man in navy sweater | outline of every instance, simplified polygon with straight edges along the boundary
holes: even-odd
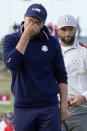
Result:
[[[44,25],[47,15],[46,9],[40,4],[32,4],[27,10],[25,14],[24,23],[19,31],[10,35],[5,36],[3,44],[4,56],[4,61],[7,67],[11,71],[12,75],[12,84],[11,86],[12,92],[14,96],[14,125],[15,131],[61,131],[61,119],[63,120],[67,118],[68,116],[67,92],[67,75],[66,73],[63,59],[60,46],[57,40],[57,39],[50,35],[50,34],[46,26]],[[60,94],[60,109],[59,107],[57,95],[58,91]]]

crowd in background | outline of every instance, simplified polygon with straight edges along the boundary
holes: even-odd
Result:
[[[11,112],[6,112],[2,114],[1,113],[0,120],[0,131],[13,131],[13,113]]]

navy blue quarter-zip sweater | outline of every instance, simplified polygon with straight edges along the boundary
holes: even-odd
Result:
[[[57,95],[58,91],[58,84],[61,83],[67,83],[67,75],[66,73],[63,59],[60,46],[57,39],[50,35],[50,34],[45,25],[41,30],[39,34],[32,39],[30,39],[24,55],[22,54],[15,48],[22,34],[20,31],[12,34],[10,35],[5,36],[3,44],[4,56],[4,62],[6,65],[9,70],[10,68],[10,70],[12,74],[12,82],[11,86],[12,92],[14,95],[14,105],[17,107],[37,107],[51,105],[58,103]]]

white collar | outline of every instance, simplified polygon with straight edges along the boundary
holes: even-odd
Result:
[[[79,42],[76,38],[73,44],[74,45],[69,46],[65,46],[61,45],[61,39],[60,41],[60,42],[59,42],[63,51],[65,52],[69,50],[77,48],[79,44]]]

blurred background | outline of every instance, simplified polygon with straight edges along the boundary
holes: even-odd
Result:
[[[52,31],[52,29],[57,23],[57,21],[60,15],[65,14],[69,14],[73,15],[76,19],[78,23],[78,30],[77,35],[79,38],[81,42],[87,43],[87,16],[86,12],[87,0],[81,0],[83,1],[77,0],[1,0],[0,3],[0,116],[2,113],[9,112],[13,112],[13,99],[14,99],[11,93],[11,89],[10,88],[11,84],[11,80],[10,73],[6,68],[3,63],[3,53],[2,48],[3,38],[6,34],[14,32],[19,30],[21,22],[23,21],[24,15],[28,6],[32,4],[33,3],[40,3],[44,5],[47,10],[48,14],[46,24],[51,31]]]

